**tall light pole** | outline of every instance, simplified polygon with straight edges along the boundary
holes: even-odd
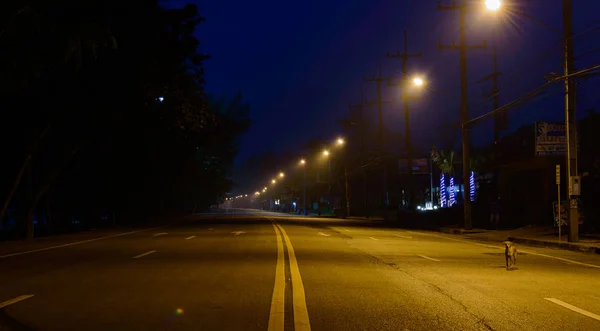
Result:
[[[578,209],[579,183],[577,164],[577,136],[575,98],[575,85],[571,76],[574,71],[573,19],[573,15],[572,0],[562,0],[563,18],[563,29],[562,34],[564,45],[564,74],[565,96],[565,127],[566,149],[566,171],[568,183],[566,186],[569,208],[568,216],[569,222],[569,242],[575,242],[579,241],[579,213]],[[503,7],[500,0],[486,0],[485,5],[488,10],[497,11],[503,8],[507,11],[524,17],[557,33],[562,33],[548,25],[533,18],[521,12]],[[573,182],[577,182],[575,189]]]
[[[470,174],[470,143],[469,126],[465,123],[469,121],[468,110],[468,91],[467,68],[467,51],[470,49],[477,49],[486,48],[485,40],[482,46],[468,46],[466,38],[466,15],[469,9],[465,0],[461,0],[459,5],[453,3],[452,6],[443,6],[438,2],[438,10],[449,11],[459,11],[459,45],[443,46],[440,43],[438,47],[441,49],[448,49],[459,50],[460,56],[460,70],[461,92],[461,108],[462,140],[463,195],[463,211],[464,215],[465,229],[472,229],[471,207],[470,198],[466,192],[467,185]]]
[[[306,161],[303,159],[299,161],[303,168],[303,213],[306,217],[307,213],[306,202]]]
[[[344,177],[345,185],[344,183],[345,190],[346,210],[346,217],[350,216],[350,202],[349,189],[349,185],[347,171],[346,157],[344,157],[343,167],[344,173]],[[345,144],[345,143],[344,139],[340,138],[338,138],[336,142],[338,146],[341,146]]]
[[[401,84],[403,88],[403,99],[405,123],[405,144],[408,168],[408,181],[407,185],[408,189],[408,203],[412,204],[412,185],[413,187],[412,178],[413,173],[412,164],[412,150],[411,137],[410,124],[409,105],[408,94],[406,90],[409,85],[407,69],[408,60],[412,57],[422,57],[422,52],[414,54],[408,53],[407,36],[406,30],[404,30],[404,52],[391,55],[389,53],[385,55],[390,58],[400,58],[402,61],[402,73],[403,75]],[[424,83],[421,78],[416,78],[412,81],[415,85],[420,86]]]
[[[575,87],[573,83],[573,78],[568,76],[574,72],[573,30],[572,16],[573,16],[572,0],[563,0],[563,34],[565,51],[564,58],[565,88],[565,121],[566,147],[566,170],[569,181],[568,189],[569,205],[569,242],[579,242],[578,232],[579,228],[579,215],[576,195],[580,194],[574,190],[574,180],[578,181],[577,156],[577,129],[576,125],[575,92]]]
[[[329,151],[324,149],[323,154],[326,158],[327,156],[328,166],[328,195],[332,194],[331,193],[331,164],[329,156]]]

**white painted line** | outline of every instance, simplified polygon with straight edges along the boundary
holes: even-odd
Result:
[[[319,235],[328,237],[329,236],[331,235],[327,234],[326,234],[322,232],[318,232]]]
[[[37,249],[21,252],[8,254],[0,256],[0,259],[27,254],[44,251],[59,248],[72,246],[101,240],[118,237],[136,233],[153,230],[165,227],[164,225],[157,227],[139,230],[133,231],[112,235],[96,238],[75,242],[54,246]]]
[[[148,251],[148,252],[132,257],[135,259],[139,258],[152,254],[156,252],[155,250],[151,250],[153,251]]]
[[[412,239],[412,236],[394,235],[397,237],[408,239]]]
[[[168,235],[168,233],[164,232],[160,233],[157,233],[152,236],[155,237],[156,237],[164,235]]]
[[[272,224],[276,235],[277,250],[277,254],[275,278],[268,324],[268,331],[284,331],[285,295],[285,261],[282,237],[275,223],[272,220]]]
[[[568,259],[530,251],[519,248],[519,252],[522,252],[528,254],[557,260],[562,261],[568,263],[579,265],[593,268],[600,269],[600,265],[589,264]],[[459,242],[491,248],[504,250],[504,246],[496,246],[484,244],[463,240],[432,234],[415,232],[411,231],[407,231],[407,232],[420,235],[431,236],[448,240]]]
[[[368,237],[371,239],[376,241],[380,239],[378,239],[373,237]]]
[[[577,307],[569,304],[560,300],[553,298],[543,298],[546,300],[554,303],[563,307],[581,314],[594,319],[600,321],[600,315],[595,314]]]
[[[422,258],[427,259],[433,261],[439,262],[442,260],[432,258],[424,255],[416,255]]]
[[[240,236],[238,235],[245,233],[244,231],[237,231],[233,232],[230,232],[236,236]]]
[[[16,303],[27,299],[32,297],[35,295],[21,295],[21,296],[5,301],[0,303],[0,309]]]
[[[191,236],[190,236],[186,238],[185,239],[185,240],[189,240],[194,238],[197,236],[193,235]]]

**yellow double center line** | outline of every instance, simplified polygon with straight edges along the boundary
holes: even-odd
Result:
[[[284,240],[287,248],[289,261],[292,287],[294,326],[294,331],[311,331],[310,324],[306,303],[304,288],[294,250],[290,240],[285,231],[274,219],[269,218],[273,225],[276,234],[277,248],[277,261],[274,287],[270,310],[268,331],[284,331],[285,291],[285,267],[284,248],[283,244]]]

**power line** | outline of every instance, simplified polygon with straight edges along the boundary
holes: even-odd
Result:
[[[530,99],[547,90],[551,87],[556,83],[560,81],[565,79],[565,75],[562,76],[554,77],[546,83],[538,87],[513,101],[492,111],[462,123],[462,125],[469,125],[474,124],[489,116],[493,115],[497,113],[517,106]],[[569,75],[569,77],[575,77],[580,76],[584,74],[600,70],[600,64],[599,64],[575,72]]]

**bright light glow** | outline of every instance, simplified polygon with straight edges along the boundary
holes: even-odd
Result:
[[[439,197],[439,202],[441,207],[447,207],[446,187],[445,180],[445,175],[443,172],[440,177]]]
[[[490,11],[495,11],[499,10],[502,4],[502,1],[500,0],[485,0],[485,7]]]
[[[450,184],[449,191],[449,204],[448,202],[449,207],[450,207],[456,204],[456,200],[455,187],[454,177],[452,177],[451,176],[449,186]]]
[[[421,210],[421,206],[417,206],[417,209],[420,210]]]
[[[271,184],[273,184],[277,183],[276,182],[275,178],[274,180],[273,178],[271,182],[273,183]]]
[[[267,187],[265,187],[264,186],[263,191],[266,191],[267,189]]]
[[[304,165],[306,162],[303,158],[302,160],[301,158],[300,163]]]
[[[326,157],[327,156],[329,155],[329,151],[325,150],[324,149],[323,153]]]
[[[263,189],[262,192],[265,193],[266,191],[266,189]]]
[[[247,197],[249,195],[246,194],[243,196]]]
[[[279,177],[284,177],[284,173],[282,172],[280,172],[279,175]]]
[[[343,145],[344,143],[344,139],[340,138],[337,139],[337,144],[339,145]]]
[[[436,210],[438,209],[438,206],[434,206],[433,209]]]
[[[414,79],[413,77],[413,83],[417,86],[422,86],[424,83],[423,79],[419,77],[415,77]]]
[[[261,192],[257,191],[256,190],[255,195],[260,195],[260,193]]]
[[[162,97],[159,97],[157,98],[159,102],[163,102],[164,101],[164,97],[160,96]]]

